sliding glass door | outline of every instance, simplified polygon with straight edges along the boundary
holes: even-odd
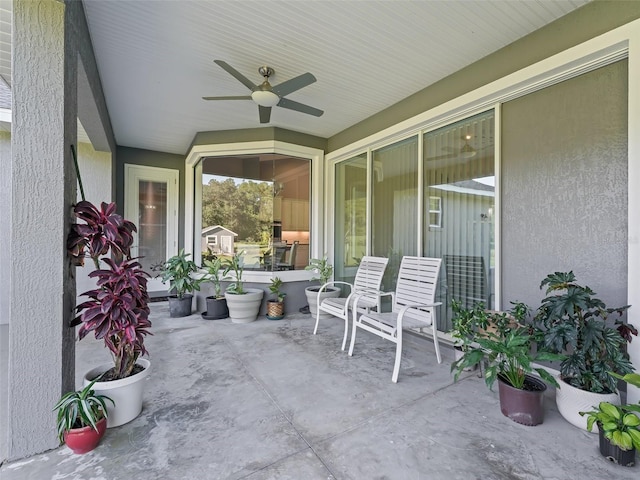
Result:
[[[451,302],[455,300],[468,308],[481,301],[488,309],[494,307],[495,245],[494,240],[495,215],[494,128],[494,113],[490,111],[424,134],[424,204],[425,220],[423,224],[423,256],[443,258],[442,273],[439,285],[439,297],[443,304],[439,314],[440,330],[448,330],[451,326]]]

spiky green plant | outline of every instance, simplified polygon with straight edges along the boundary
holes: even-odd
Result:
[[[97,424],[101,419],[107,417],[106,401],[110,401],[115,406],[114,402],[110,397],[103,395],[97,395],[93,389],[94,383],[101,378],[98,377],[82,389],[77,391],[67,393],[61,397],[54,407],[53,411],[57,411],[57,430],[60,443],[64,443],[64,433],[69,430],[89,426],[98,431]]]

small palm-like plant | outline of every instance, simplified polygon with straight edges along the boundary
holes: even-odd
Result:
[[[223,278],[236,280],[226,288],[226,292],[233,294],[240,295],[245,294],[244,283],[242,280],[243,268],[243,260],[244,250],[236,253],[229,259],[225,262],[223,274],[225,278]],[[226,276],[231,272],[233,272],[233,277]]]
[[[223,268],[223,264],[221,258],[215,256],[211,259],[204,260],[204,266],[207,271],[206,279],[212,283],[214,288],[214,294],[215,298],[222,298],[223,296],[221,293],[221,280],[220,273]]]
[[[600,402],[599,406],[594,410],[587,412],[579,412],[582,416],[587,415],[587,429],[591,431],[595,422],[611,444],[618,447],[622,450],[630,450],[634,448],[640,452],[640,418],[634,413],[640,413],[640,404],[636,405],[614,405],[608,402]],[[640,375],[635,373],[627,374],[622,376],[609,372],[616,378],[621,379],[634,386],[640,387]]]
[[[64,443],[64,433],[70,430],[90,426],[97,432],[98,430],[97,423],[103,418],[107,417],[106,401],[110,401],[114,405],[115,405],[112,399],[104,395],[97,395],[93,389],[94,384],[100,377],[80,390],[68,393],[62,396],[54,407],[54,411],[57,411],[57,430],[60,443]]]

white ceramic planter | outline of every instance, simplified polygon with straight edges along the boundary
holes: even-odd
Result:
[[[318,298],[318,291],[321,286],[316,286],[314,287],[306,287],[305,292],[311,315],[314,320],[316,318]],[[339,297],[341,292],[338,288],[332,287],[328,287],[328,289],[324,291],[320,294],[320,301],[330,297]],[[325,320],[330,318],[334,315],[324,312],[320,312],[320,320]]]
[[[612,394],[604,394],[594,393],[579,389],[570,385],[558,377],[555,377],[561,387],[556,389],[556,403],[559,412],[568,422],[577,427],[587,431],[587,416],[580,416],[579,411],[590,411],[599,405],[600,402],[608,402],[616,405],[620,405],[620,399],[618,393]],[[591,433],[597,433],[598,429],[593,429]]]
[[[239,295],[225,292],[225,297],[227,301],[227,305],[229,310],[229,316],[233,323],[249,323],[256,320],[260,309],[264,292],[263,290],[259,289],[246,288],[244,289],[246,293]]]
[[[150,362],[143,358],[139,358],[136,363],[143,366],[144,370],[134,375],[124,379],[106,382],[95,382],[94,389],[97,394],[105,395],[111,398],[115,403],[115,407],[107,400],[107,428],[117,427],[129,422],[134,419],[141,413],[145,380],[150,372]],[[92,379],[112,368],[114,364],[103,364],[89,371],[84,377],[84,386],[88,385]]]

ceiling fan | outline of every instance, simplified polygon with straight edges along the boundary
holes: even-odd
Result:
[[[215,60],[213,61],[251,90],[251,94],[246,96],[201,97],[205,100],[252,100],[259,106],[259,113],[260,123],[269,123],[271,114],[271,107],[277,106],[319,117],[325,112],[307,105],[285,98],[285,96],[315,82],[316,78],[310,73],[303,74],[274,86],[269,83],[269,77],[274,74],[274,70],[267,66],[261,66],[257,71],[263,76],[264,80],[261,84],[256,85],[235,69],[225,62],[221,60]]]

